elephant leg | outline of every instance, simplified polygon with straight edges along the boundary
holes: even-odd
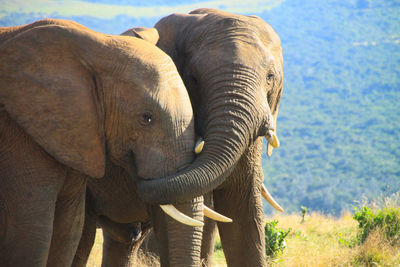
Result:
[[[217,233],[217,226],[215,221],[211,219],[205,217],[204,220],[203,234],[201,250],[201,256],[202,266],[211,266],[214,253],[215,242]],[[204,196],[204,204],[209,207],[213,208],[212,192],[205,195]]]
[[[71,169],[66,179],[63,187],[57,200],[53,228],[53,233],[47,266],[71,266],[80,240],[81,239],[85,215],[85,209],[86,187],[87,177]]]
[[[66,168],[58,163],[44,151],[12,121],[4,117],[0,111],[0,266],[45,266],[47,259],[51,242],[54,214],[57,196],[62,186],[66,172]]]
[[[96,222],[97,216],[93,213],[88,203],[90,201],[88,197],[88,192],[86,196],[86,201],[85,218],[83,230],[79,245],[76,252],[72,265],[74,267],[85,267],[86,265],[96,237],[96,227],[97,229]]]
[[[154,237],[155,237],[157,246],[156,250],[158,251],[160,259],[160,266],[165,267],[171,266],[169,264],[168,246],[167,219],[166,214],[162,212],[158,205],[152,205],[149,209],[149,213],[152,221]]]
[[[240,199],[230,198],[232,196],[230,191],[222,190],[215,191],[215,210],[233,219],[233,223],[218,223],[218,228],[221,239],[223,249],[228,266],[252,266],[257,267],[262,266],[266,266],[265,251],[265,245],[263,225],[263,213],[261,199],[260,197],[256,197],[253,191],[248,197]],[[231,202],[228,206],[226,202]]]
[[[16,182],[4,181],[3,177],[0,178],[1,189],[0,190],[0,266],[45,266],[47,261],[52,236],[53,222],[56,199],[56,189],[52,186],[45,185],[43,186],[38,185],[44,180],[40,179],[35,179],[36,185],[28,190],[20,190],[22,182],[19,177],[9,176],[10,180],[14,180]],[[29,182],[23,186],[27,189],[33,185]],[[49,180],[44,179],[46,183]]]
[[[218,223],[218,228],[224,252],[228,266],[238,266],[258,267],[266,266],[265,244],[264,233],[264,216],[261,195],[261,185],[263,178],[261,164],[254,160],[261,157],[261,143],[250,147],[242,157],[238,164],[231,174],[227,179],[228,182],[220,189],[214,191],[214,206],[216,211],[233,219],[233,223]]]
[[[132,251],[134,243],[122,243],[119,241],[113,239],[107,232],[103,230],[103,254],[102,267],[123,266],[127,266],[125,267],[131,266],[131,259]]]
[[[150,228],[142,229],[141,223],[130,223],[128,224],[116,223],[105,217],[101,216],[99,219],[99,223],[102,228],[104,241],[103,246],[103,255],[102,266],[122,266],[120,267],[134,266],[134,261],[136,260],[137,252],[146,235]]]

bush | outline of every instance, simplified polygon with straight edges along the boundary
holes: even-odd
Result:
[[[302,224],[305,220],[305,217],[308,211],[307,207],[303,206],[299,207],[301,208],[302,218],[302,222],[301,220]]]
[[[375,211],[367,207],[363,207],[360,209],[355,208],[355,213],[353,218],[358,221],[359,232],[357,238],[360,243],[364,243],[366,239],[372,231],[377,230],[381,230],[387,240],[392,242],[393,245],[400,243],[400,208],[389,208],[379,209]]]
[[[275,221],[268,222],[266,223],[265,228],[265,237],[266,255],[270,257],[275,257],[277,256],[279,252],[281,252],[285,249],[286,245],[285,239],[288,234],[290,233],[291,229],[290,227],[287,231],[277,228],[278,220],[273,220]]]

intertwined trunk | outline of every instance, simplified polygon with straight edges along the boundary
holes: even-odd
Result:
[[[153,205],[150,210],[154,232],[157,242],[161,262],[161,266],[166,267],[196,267],[200,266],[200,256],[203,226],[196,226],[196,227],[185,225],[175,220],[168,216],[160,209],[158,205]],[[175,207],[186,215],[199,221],[203,221],[203,197],[198,197],[180,204],[176,204]]]
[[[180,173],[161,179],[143,181],[139,182],[139,191],[144,200],[155,203],[178,203],[204,194],[218,187],[225,179],[239,159],[246,148],[258,132],[260,110],[256,108],[260,100],[254,95],[256,83],[251,77],[238,73],[224,71],[224,74],[216,75],[217,79],[209,79],[208,83],[203,85],[210,89],[203,99],[206,103],[201,104],[206,107],[203,112],[204,117],[199,120],[203,124],[205,145],[203,151],[189,168]]]

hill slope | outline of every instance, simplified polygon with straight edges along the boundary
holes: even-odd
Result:
[[[140,2],[135,0],[92,0],[82,1],[46,0],[46,4],[38,7],[39,1],[16,1],[6,3],[0,10],[0,27],[27,23],[46,17],[72,19],[95,30],[107,33],[118,34],[133,26],[152,26],[159,18],[172,12],[186,12],[197,7],[215,7],[238,13],[249,13],[258,15],[272,25],[280,35],[284,49],[285,75],[284,91],[278,122],[278,129],[281,145],[270,159],[262,158],[266,185],[281,204],[289,211],[297,211],[300,205],[328,213],[338,214],[344,209],[351,209],[352,205],[364,195],[370,198],[384,197],[400,190],[400,21],[400,1],[334,0],[325,1],[311,0],[287,0],[249,1],[244,5],[239,1],[224,2],[220,1],[168,1],[168,5],[159,0],[144,6],[126,7]],[[83,9],[76,13],[73,8],[77,5]],[[90,5],[90,10],[84,10],[86,4]],[[270,208],[266,205],[265,212],[271,212]]]

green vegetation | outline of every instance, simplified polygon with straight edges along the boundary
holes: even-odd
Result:
[[[271,158],[263,158],[265,184],[273,195],[288,212],[295,212],[300,204],[313,210],[340,215],[343,210],[351,210],[357,200],[365,196],[369,198],[384,197],[399,191],[400,187],[400,72],[400,1],[342,1],[332,0],[326,1],[310,0],[304,1],[288,0],[269,12],[263,12],[260,16],[271,24],[280,35],[284,51],[285,73],[284,89],[277,126],[281,147],[275,150]],[[265,207],[267,212],[273,209]]]
[[[341,0],[320,1],[316,0],[278,0],[237,2],[186,0],[146,2],[146,7],[136,0],[107,0],[67,1],[63,0],[27,1],[17,0],[7,2],[0,7],[0,26],[8,26],[28,23],[46,17],[72,19],[97,31],[114,34],[118,34],[134,26],[152,26],[161,17],[173,12],[185,12],[200,7],[214,7],[238,13],[258,15],[273,26],[281,38],[284,54],[285,79],[277,130],[282,146],[275,150],[271,158],[262,158],[266,186],[287,212],[297,212],[300,204],[314,211],[320,211],[338,216],[345,210],[350,210],[362,196],[383,198],[399,191],[400,187],[400,21],[400,2],[396,0]],[[272,209],[266,204],[265,210],[268,214]]]
[[[280,254],[286,248],[286,244],[285,239],[290,232],[291,232],[291,228],[290,228],[286,231],[282,229],[277,228],[278,221],[277,220],[273,220],[271,221],[266,223],[264,230],[265,230],[265,245],[266,255],[271,258],[274,258]]]
[[[370,207],[364,207],[360,209],[356,209],[354,216],[354,219],[358,221],[359,225],[358,224],[359,230],[358,239],[360,243],[364,243],[367,238],[373,231],[380,230],[384,236],[387,240],[394,244],[400,243],[400,208],[385,208],[382,210],[373,211]]]
[[[303,223],[305,221],[305,217],[308,211],[307,207],[303,206],[299,207],[301,208],[302,220]]]

